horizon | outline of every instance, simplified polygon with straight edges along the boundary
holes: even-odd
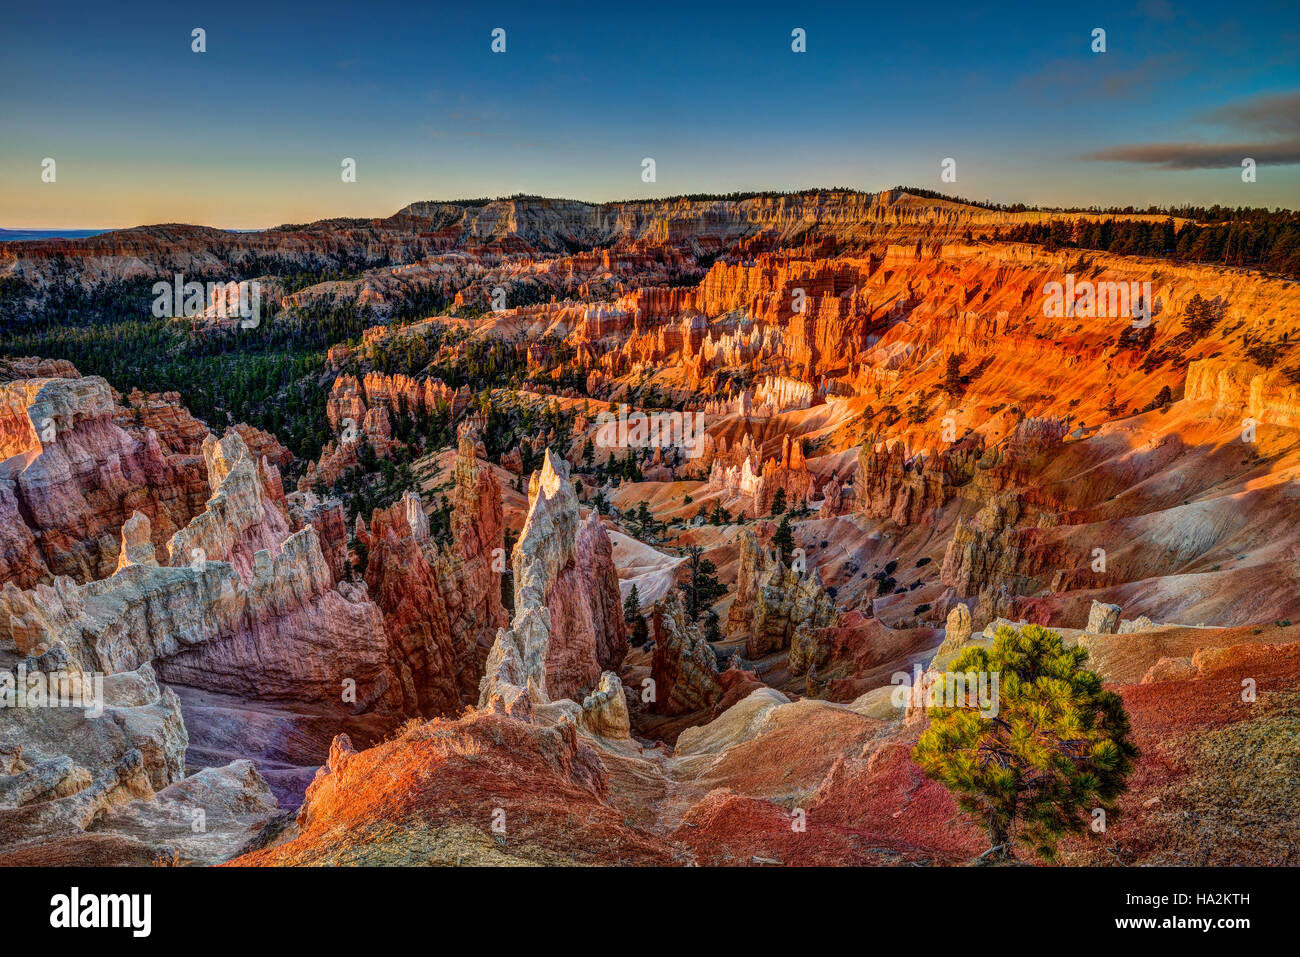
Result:
[[[838,187],[812,187],[783,190],[736,191],[744,194],[735,197],[724,194],[685,194],[650,197],[628,197],[597,201],[565,196],[534,194],[517,194],[508,196],[413,200],[388,213],[365,216],[325,216],[318,219],[294,223],[288,221],[260,227],[233,227],[212,223],[172,221],[113,226],[11,227],[0,223],[0,242],[30,241],[39,239],[86,238],[111,232],[177,226],[209,228],[232,233],[251,233],[293,228],[346,219],[381,220],[389,218],[412,206],[420,204],[471,207],[518,201],[569,202],[594,207],[636,203],[693,202],[739,202],[768,195],[789,197],[842,192],[873,196],[888,192],[902,192],[920,199],[930,198],[976,208],[1025,206],[1026,210],[1067,215],[1152,215],[1178,210],[1180,206],[1201,204],[1151,204],[1140,206],[1049,206],[1024,204],[1014,200],[999,200],[948,195],[926,196],[920,194],[926,188],[896,185],[872,190]],[[1275,213],[1300,212],[1296,206],[1246,207],[1233,208],[1260,209]],[[1211,207],[1224,204],[1204,204]]]
[[[1295,209],[1300,203],[1300,69],[1290,51],[1300,44],[1300,19],[1287,3],[1258,0],[1223,11],[1204,1],[1175,8],[1163,0],[1145,0],[1134,10],[1115,4],[1045,11],[1021,2],[992,17],[950,2],[935,6],[923,30],[881,25],[876,11],[766,5],[721,12],[677,5],[563,18],[509,3],[485,12],[374,6],[363,16],[332,3],[313,17],[239,2],[216,13],[192,13],[155,3],[128,14],[81,2],[73,6],[74,32],[28,8],[12,11],[0,79],[7,89],[33,91],[11,103],[0,148],[0,202],[5,228],[16,230],[109,230],[178,222],[241,231],[336,218],[375,218],[431,196],[581,195],[592,204],[703,193],[791,189],[789,185],[828,181],[872,193],[898,182],[983,201],[1041,207],[1216,205]],[[1240,162],[1247,155],[1258,163],[1257,181],[1243,183]],[[356,182],[344,182],[339,171],[345,159],[356,161]],[[493,29],[505,29],[505,52],[492,53]],[[655,181],[642,181],[642,160],[655,159]],[[955,181],[941,180],[944,159],[955,159]],[[41,180],[46,158],[56,162],[55,181]],[[805,53],[792,50],[795,29],[804,30]],[[1105,30],[1105,52],[1092,52],[1097,28]],[[203,52],[192,50],[194,28],[204,29]]]

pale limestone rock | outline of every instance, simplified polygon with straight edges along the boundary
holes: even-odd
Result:
[[[542,468],[530,478],[529,512],[513,555],[515,586],[515,616],[509,628],[500,630],[489,654],[485,675],[481,682],[479,706],[513,713],[531,711],[531,703],[545,704],[555,697],[570,697],[595,684],[609,655],[614,654],[613,668],[619,663],[618,640],[626,650],[626,637],[609,633],[616,626],[621,634],[621,617],[610,623],[618,605],[617,579],[612,562],[600,560],[608,546],[608,537],[597,518],[581,524],[577,498],[570,483],[568,464],[546,451]]]
[[[289,521],[277,503],[264,489],[266,473],[252,457],[238,432],[230,430],[220,441],[210,434],[201,447],[208,469],[208,480],[213,493],[204,510],[168,542],[169,565],[184,565],[208,561],[228,561],[246,582],[251,578],[253,556],[264,549],[275,556],[289,533]]]
[[[955,651],[968,641],[971,637],[973,625],[971,613],[969,607],[964,604],[957,604],[950,611],[947,618],[944,640],[937,652],[938,657]]]
[[[236,760],[224,766],[206,768],[160,790],[149,799],[137,799],[109,808],[89,829],[95,833],[119,836],[148,846],[156,858],[171,863],[214,865],[239,855],[250,847],[277,810],[275,796],[250,760]]]
[[[1091,634],[1112,634],[1117,632],[1122,609],[1118,605],[1102,603],[1094,600],[1091,605],[1086,631]]]
[[[614,672],[604,672],[595,691],[583,699],[580,723],[585,730],[600,737],[624,740],[630,738],[630,721],[626,699],[620,678]]]
[[[122,526],[122,548],[118,566],[118,571],[130,565],[157,565],[155,548],[151,538],[151,526],[147,517],[138,511]]]
[[[1139,618],[1131,620],[1121,620],[1116,633],[1123,634],[1136,633],[1148,631],[1161,627],[1160,623],[1155,622],[1150,618],[1146,616],[1139,616]]]

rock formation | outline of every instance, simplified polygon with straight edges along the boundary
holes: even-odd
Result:
[[[450,619],[437,570],[440,557],[429,541],[429,524],[418,496],[408,492],[398,504],[374,511],[368,532],[357,535],[367,546],[368,558],[365,576],[368,592],[382,609],[390,663],[398,677],[405,713],[426,715],[451,714],[459,710],[462,661],[452,640]]]
[[[870,442],[863,445],[859,453],[858,475],[854,486],[860,510],[872,518],[888,518],[900,525],[912,525],[925,521],[952,499],[957,487],[972,478],[976,455],[971,450],[961,449],[941,452],[930,458],[920,455],[908,460],[901,445],[890,445],[880,448]]]
[[[670,590],[666,596],[655,605],[652,616],[652,634],[655,642],[651,670],[656,697],[649,707],[655,712],[670,715],[679,715],[709,709],[722,698],[723,688],[720,682],[716,655],[697,627],[688,621],[677,590]]]
[[[204,487],[202,461],[193,456],[168,453],[153,430],[144,430],[142,438],[134,438],[116,424],[112,391],[102,377],[83,377],[21,379],[0,383],[0,518],[4,518],[0,541],[0,566],[7,571],[6,579],[24,588],[62,574],[83,582],[110,574],[116,564],[121,526],[137,510],[149,518],[155,545],[161,545],[201,510],[208,490]]]
[[[594,510],[582,523],[567,464],[547,450],[541,470],[530,478],[528,517],[514,550],[515,609],[510,628],[500,631],[489,655],[479,705],[512,713],[533,703],[547,703],[553,698],[573,697],[596,684],[602,669],[616,669],[627,649],[609,540]]]
[[[1094,600],[1091,606],[1086,629],[1088,633],[1099,634],[1114,634],[1119,627],[1122,610],[1118,605],[1101,603]]]
[[[745,658],[756,659],[788,648],[797,629],[802,626],[813,628],[830,625],[835,617],[834,605],[825,592],[818,571],[799,567],[800,562],[760,546],[756,535],[748,529],[741,531],[739,570],[737,576],[737,589],[727,624],[727,632],[730,637],[745,637]]]
[[[219,440],[210,434],[204,441],[202,448],[212,495],[202,512],[168,542],[169,563],[173,565],[199,563],[209,560],[229,562],[246,582],[251,579],[255,553],[266,550],[274,557],[288,534],[289,524],[285,512],[285,498],[278,470],[264,459],[256,462],[238,433],[232,430]]]
[[[217,863],[251,847],[277,806],[266,783],[247,760],[185,776],[187,736],[176,694],[159,684],[148,660],[123,668],[77,660],[64,642],[42,643],[39,654],[26,653],[12,633],[0,639],[0,686],[6,700],[0,711],[0,864],[47,864],[73,861],[128,864],[171,863]],[[148,531],[136,521],[135,531]],[[14,587],[6,584],[6,600]]]
[[[613,672],[608,671],[603,673],[596,689],[582,700],[581,726],[590,733],[599,737],[610,739],[628,739],[630,735],[630,722],[626,697],[619,677]]]
[[[973,627],[971,612],[966,604],[956,604],[947,615],[944,640],[936,655],[941,656],[956,651],[970,639]]]

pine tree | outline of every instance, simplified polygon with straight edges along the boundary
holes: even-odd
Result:
[[[703,547],[696,545],[690,545],[685,547],[686,557],[685,567],[687,574],[685,579],[677,584],[683,595],[685,610],[691,621],[697,621],[704,610],[715,600],[726,592],[726,588],[716,578],[716,567],[712,561],[703,557]]]
[[[635,510],[626,520],[635,537],[642,539],[653,537],[659,529],[661,524],[654,517],[647,500],[641,500]]]
[[[951,396],[961,396],[964,392],[961,372],[962,356],[955,354],[947,356],[944,388]]]
[[[632,625],[631,634],[629,640],[632,645],[636,647],[643,647],[650,639],[649,630],[644,616],[638,616]]]
[[[648,627],[640,607],[638,588],[635,583],[623,603],[623,616],[625,624],[630,628],[630,635],[629,640],[632,645],[639,647],[644,645],[649,639]]]
[[[634,583],[623,603],[623,617],[625,624],[631,626],[635,619],[641,615],[640,607],[638,586]]]
[[[512,615],[514,610],[514,596],[513,589],[514,579],[513,566],[511,562],[507,561],[501,575],[500,584],[502,604]],[[504,533],[503,550],[503,555],[507,557],[511,556],[517,536],[513,530],[507,528]]]
[[[788,562],[795,549],[795,545],[788,514],[782,518],[777,530],[773,535],[772,540],[773,547],[779,549],[784,559]]]
[[[926,775],[952,791],[960,808],[987,830],[994,858],[1010,858],[1014,844],[1021,843],[1046,860],[1055,860],[1060,837],[1087,832],[1095,808],[1114,818],[1116,798],[1125,791],[1138,749],[1130,742],[1128,718],[1119,695],[1103,689],[1100,676],[1083,668],[1089,654],[1082,648],[1066,648],[1059,634],[1033,624],[1017,631],[1005,626],[999,628],[992,648],[970,647],[961,654],[928,692],[936,702],[956,706],[936,708],[912,755]],[[944,701],[946,684],[971,672],[999,679],[992,702]]]
[[[778,488],[774,493],[771,504],[771,514],[774,516],[780,515],[786,511],[786,497],[784,488]]]

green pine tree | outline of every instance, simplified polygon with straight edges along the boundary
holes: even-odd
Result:
[[[795,549],[795,545],[788,515],[782,517],[782,519],[772,538],[772,545],[781,551],[784,560],[788,563]]]
[[[782,515],[786,510],[786,497],[784,488],[778,488],[775,492],[772,499],[770,510],[773,516]]]
[[[629,640],[631,645],[635,647],[643,647],[650,639],[649,630],[644,616],[638,616],[632,625],[631,634]]]
[[[634,583],[623,603],[623,618],[626,625],[631,626],[637,618],[641,617],[638,586]]]
[[[1100,676],[1084,668],[1088,655],[1084,648],[1065,648],[1060,635],[1034,624],[1017,631],[1004,626],[998,630],[992,648],[970,647],[953,662],[932,693],[940,696],[953,676],[973,672],[999,676],[995,706],[983,709],[973,701],[933,709],[930,726],[921,736],[912,755],[927,776],[949,788],[961,809],[987,830],[994,858],[1009,858],[1017,842],[1047,860],[1055,860],[1060,837],[1087,832],[1095,808],[1114,818],[1116,798],[1125,791],[1138,749],[1130,740],[1128,719],[1120,695],[1103,689]]]
[[[629,641],[635,647],[643,646],[649,639],[648,627],[640,606],[638,589],[635,582],[623,604],[623,618],[630,631]]]
[[[703,547],[696,545],[685,546],[686,559],[684,566],[687,576],[677,584],[684,598],[684,609],[692,622],[697,621],[702,613],[718,598],[726,592],[726,587],[719,582],[716,576],[717,569],[712,561],[703,557]]]

